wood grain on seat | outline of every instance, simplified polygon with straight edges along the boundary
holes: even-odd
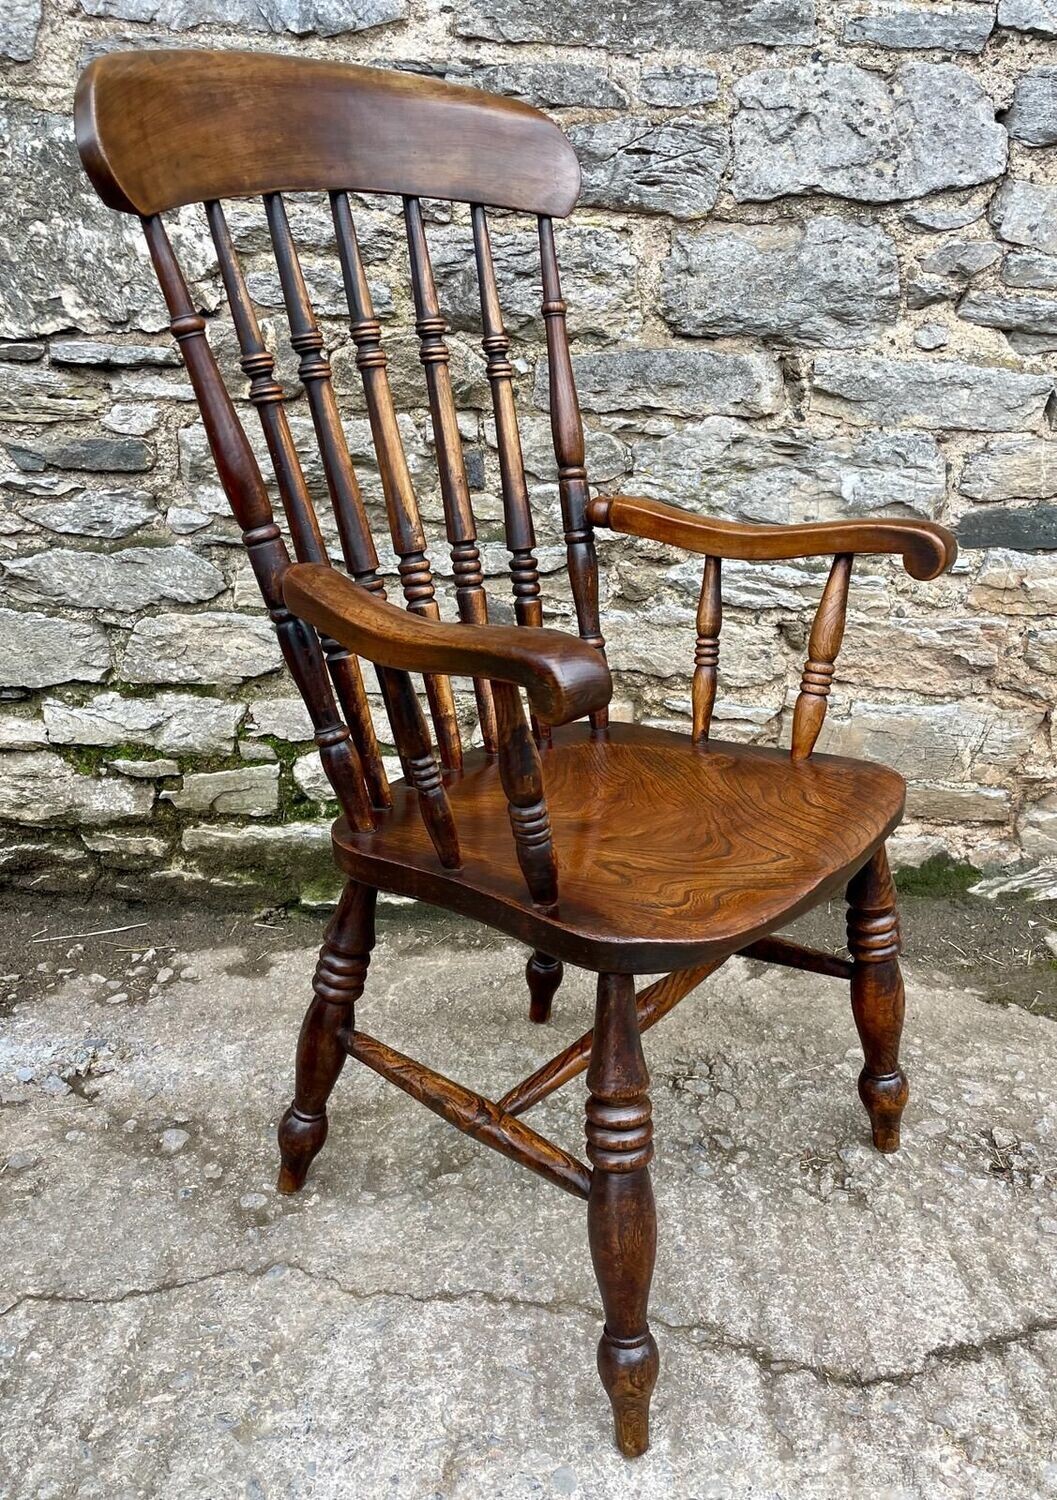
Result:
[[[415,798],[402,781],[393,785],[394,811],[377,833],[354,833],[342,819],[334,827],[334,847],[339,864],[352,878],[479,917],[553,956],[602,971],[649,973],[690,967],[775,929],[796,913],[841,889],[900,820],[905,789],[901,776],[881,765],[824,755],[795,763],[781,750],[712,741],[695,747],[683,736],[642,726],[612,725],[603,739],[582,723],[555,731],[552,747],[542,753],[545,788],[559,870],[559,905],[552,915],[533,908],[511,846],[506,801],[495,763],[476,751],[467,755],[462,775],[448,779],[448,794],[460,832],[462,869],[443,871],[421,824]]]

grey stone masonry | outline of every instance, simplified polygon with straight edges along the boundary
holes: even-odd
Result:
[[[907,63],[886,78],[845,62],[763,70],[745,75],[735,86],[739,107],[733,122],[734,159],[732,189],[738,201],[774,199],[788,194],[825,193],[870,203],[915,198],[937,190],[989,181],[1003,174],[1007,157],[1007,134],[994,118],[994,106],[981,84],[960,68],[946,64]]]
[[[855,346],[882,326],[895,322],[899,309],[899,269],[895,244],[879,229],[846,222],[835,216],[818,216],[802,225],[714,226],[674,232],[671,254],[662,272],[661,309],[667,321],[679,333],[703,336],[738,334],[769,336],[809,345]]]
[[[141,47],[246,48],[362,63],[484,89],[550,112],[581,161],[581,203],[554,227],[593,490],[653,496],[704,514],[761,524],[888,516],[937,518],[958,533],[961,559],[944,580],[917,585],[890,559],[859,559],[830,711],[830,745],[891,760],[911,785],[895,857],[911,864],[939,852],[997,869],[1040,858],[1053,842],[1057,755],[1047,714],[1057,690],[1057,58],[1057,0],[202,0],[7,0],[0,15],[0,878],[37,890],[168,899],[219,891],[329,901],[331,792],[227,504],[138,224],[97,199],[76,157],[71,112],[77,72],[93,56]],[[600,593],[617,719],[688,728],[700,559],[599,531]],[[784,744],[826,559],[725,567],[717,736]],[[492,618],[513,619],[496,425],[482,347],[480,294],[467,206],[423,200]],[[537,226],[530,214],[489,214],[548,625],[574,630],[551,426]],[[444,618],[454,617],[454,583],[398,198],[353,193],[353,211]],[[326,194],[287,193],[288,214],[332,364],[335,396],[388,583],[396,567]],[[287,401],[290,427],[333,559],[342,555],[260,197],[227,203],[231,231]],[[260,418],[251,405],[205,214],[193,203],[165,215],[174,246],[285,530]],[[364,675],[385,763],[400,774],[376,679]],[[474,705],[458,686],[469,735]]]

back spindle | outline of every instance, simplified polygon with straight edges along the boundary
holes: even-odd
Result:
[[[290,326],[291,344],[301,356],[299,372],[306,391],[346,563],[355,581],[384,600],[384,584],[378,572],[378,558],[338,412],[329,363],[308,294],[280,194],[265,195],[265,205]],[[378,680],[404,771],[418,792],[423,819],[442,864],[452,860],[453,821],[447,795],[435,765],[428,730],[408,673],[377,667]]]
[[[289,612],[283,599],[282,580],[291,560],[274,519],[261,472],[223,381],[205,334],[205,321],[196,310],[161,219],[156,215],[142,219],[148,247],[170,316],[170,329],[178,344],[194,390],[218,474],[242,534],[253,571],[277,633],[281,650],[309,711],[322,763],[337,799],[353,828],[371,830],[376,824],[365,789],[363,770],[346,726],[339,717],[315,630]]]
[[[808,654],[794,711],[791,750],[792,760],[805,759],[811,754],[824,722],[835,662],[843,637],[853,558],[853,554],[838,554],[834,560],[815,615],[809,639]]]
[[[445,340],[446,324],[440,310],[419,199],[408,196],[403,200],[420,355],[424,368],[435,444],[446,531],[451,553],[459,617],[467,623],[484,624],[489,619],[484,579],[449,367],[450,356]],[[477,678],[474,686],[484,747],[490,755],[497,749],[496,717],[490,684]]]
[[[519,625],[542,626],[542,610],[534,531],[526,484],[513,390],[513,369],[509,359],[509,339],[502,319],[485,208],[477,203],[471,207],[474,244],[482,312],[483,346],[486,357],[486,369],[492,392],[503,500],[505,530],[510,559],[516,618]]]
[[[297,557],[300,562],[329,563],[325,546],[287,419],[283,390],[274,377],[274,358],[266,346],[220,201],[214,200],[206,203],[206,212],[240,348],[242,369],[250,379],[249,397],[258,412]],[[333,683],[361,758],[371,803],[378,808],[391,806],[392,800],[374,729],[359,663],[344,646],[324,635],[322,645]]]
[[[334,191],[330,198],[358,368],[361,374],[393,544],[399,560],[399,571],[404,596],[410,611],[437,621],[440,616],[417,500],[407,464],[387,373],[387,361],[357,240],[348,194]],[[450,769],[462,768],[462,749],[453,694],[448,676],[427,675],[424,680],[443,765]]]
[[[695,655],[695,668],[692,685],[693,742],[697,744],[707,742],[717,691],[717,673],[719,653],[719,638],[722,616],[721,579],[721,559],[709,555],[705,560],[696,621],[697,637]]]

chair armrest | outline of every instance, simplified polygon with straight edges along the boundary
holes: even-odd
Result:
[[[437,622],[391,605],[327,565],[306,563],[291,565],[283,576],[283,594],[289,610],[358,655],[385,667],[419,672],[461,675],[513,683],[525,689],[534,713],[545,723],[560,725],[605,707],[612,693],[612,682],[603,655],[577,637],[553,629]]]
[[[758,525],[703,517],[668,503],[643,497],[613,496],[591,499],[586,513],[592,525],[608,527],[625,534],[646,538],[716,557],[763,561],[844,554],[901,553],[906,571],[919,580],[934,579],[949,568],[958,554],[954,534],[934,522],[911,520],[859,520],[781,525]]]

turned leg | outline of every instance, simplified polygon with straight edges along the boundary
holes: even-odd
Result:
[[[346,1059],[348,1038],[353,1028],[353,1007],[363,990],[371,951],[375,942],[374,926],[375,890],[350,880],[345,886],[339,905],[327,928],[313,980],[314,995],[301,1026],[296,1055],[294,1100],[279,1124],[278,1138],[281,1157],[278,1191],[291,1194],[303,1187],[311,1162],[323,1146],[328,1130],[326,1103]]]
[[[881,1152],[894,1152],[899,1146],[901,1117],[909,1095],[908,1082],[900,1067],[898,1054],[904,1014],[904,988],[899,965],[900,939],[896,897],[883,845],[848,885],[848,944],[853,960],[851,991],[853,1013],[866,1061],[858,1082],[859,1094],[870,1118],[874,1144]]]
[[[649,1078],[642,1053],[632,975],[603,974],[599,978],[593,1044],[588,1072],[587,1153],[594,1167],[588,1205],[588,1228],[591,1253],[605,1311],[605,1325],[598,1349],[598,1370],[613,1407],[617,1445],[627,1458],[643,1455],[649,1445],[649,1402],[659,1369],[658,1350],[647,1323],[647,1307],[656,1249],[656,1217],[648,1166],[653,1154]]]
[[[564,971],[562,962],[537,950],[532,953],[526,965],[525,973],[530,993],[530,1019],[536,1023],[545,1023],[550,1017],[552,1000],[562,981]]]

